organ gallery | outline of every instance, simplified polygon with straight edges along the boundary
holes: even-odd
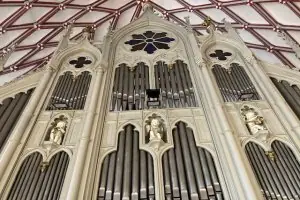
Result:
[[[122,28],[116,30],[110,25],[101,45],[93,39],[98,30],[87,26],[79,37],[71,39],[70,35],[74,27],[71,23],[66,27],[49,62],[44,66],[11,83],[0,86],[0,199],[7,200],[274,200],[280,199],[293,200],[300,199],[300,88],[300,76],[298,72],[261,61],[255,57],[228,21],[221,32],[210,19],[205,20],[207,35],[196,35],[186,17],[186,27],[167,20],[154,13],[152,6],[145,4],[141,16]]]

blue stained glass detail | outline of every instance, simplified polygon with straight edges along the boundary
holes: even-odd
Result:
[[[142,50],[146,51],[148,54],[152,54],[158,49],[168,49],[170,48],[168,43],[169,43],[176,40],[173,38],[167,37],[167,32],[155,33],[152,31],[147,31],[142,34],[133,34],[131,40],[125,42],[125,44],[131,45],[132,46],[131,51],[135,51]]]

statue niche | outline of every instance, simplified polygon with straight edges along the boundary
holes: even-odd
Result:
[[[164,121],[161,117],[156,115],[156,114],[151,115],[146,122],[145,128],[146,132],[146,143],[148,143],[156,149],[157,149],[161,146],[163,142],[166,142],[166,136],[165,132],[166,128],[165,129]]]
[[[67,124],[67,118],[64,116],[62,115],[58,117],[60,118],[56,118],[55,117],[54,122],[51,123],[51,127],[49,128],[47,136],[45,140],[46,141],[52,143],[56,145],[61,145],[63,141],[64,136],[66,132]]]
[[[269,135],[269,131],[268,131],[266,126],[264,122],[264,118],[261,116],[259,116],[258,112],[256,112],[254,108],[250,108],[249,106],[245,105],[241,110],[241,114],[250,133],[250,135],[254,135],[257,138],[259,138],[265,142]]]

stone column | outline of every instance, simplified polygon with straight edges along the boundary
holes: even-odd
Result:
[[[42,76],[41,81],[33,93],[21,116],[13,130],[0,155],[0,161],[1,165],[0,170],[0,184],[3,180],[1,179],[4,178],[4,173],[10,162],[13,155],[18,147],[28,125],[33,116],[37,106],[41,100],[42,95],[43,95],[45,90],[49,83],[54,71],[52,67],[48,67],[46,70],[45,74]]]
[[[74,200],[78,199],[78,194],[80,189],[82,176],[83,174],[84,166],[86,161],[86,157],[88,148],[90,142],[90,138],[94,122],[96,121],[96,108],[98,103],[98,99],[101,88],[101,84],[105,70],[102,68],[98,68],[96,72],[95,83],[94,81],[93,89],[91,92],[91,99],[88,105],[87,113],[84,125],[82,130],[82,134],[78,144],[77,147],[77,152],[75,156],[74,154],[74,162],[72,163],[73,169],[67,196],[66,200]]]
[[[245,200],[262,199],[262,195],[260,194],[259,189],[254,183],[253,172],[252,174],[249,165],[246,165],[244,157],[241,152],[242,152],[241,147],[238,143],[230,126],[224,110],[220,99],[217,94],[216,89],[210,75],[205,63],[201,62],[200,77],[204,92],[203,91],[204,95],[207,99],[207,103],[209,104],[209,110],[211,117],[210,121],[214,120],[212,125],[216,127],[217,132],[213,133],[213,138],[215,138],[215,145],[220,156],[221,165],[226,165],[223,168],[225,172],[225,178],[231,192],[236,198]]]
[[[281,122],[283,122],[282,124],[286,126],[288,122],[288,126],[287,129],[289,133],[289,134],[293,139],[293,140],[299,150],[300,144],[300,122],[298,118],[291,112],[291,110],[288,105],[281,96],[270,79],[267,75],[263,70],[261,66],[259,65],[254,57],[250,58],[252,59],[247,60],[246,65],[247,65],[249,70],[252,75],[264,94],[264,96],[268,101]]]

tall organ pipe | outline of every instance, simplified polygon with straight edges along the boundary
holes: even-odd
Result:
[[[235,101],[254,100],[259,100],[260,98],[251,80],[245,71],[242,67],[235,63],[233,63],[230,69],[226,69],[219,65],[214,65],[212,71],[216,79],[217,84],[220,90],[222,96],[225,102]],[[247,95],[253,95],[250,97],[245,99],[243,98]]]
[[[252,168],[255,174],[262,191],[263,195],[265,199],[299,199],[300,195],[300,188],[299,184],[300,176],[300,166],[298,161],[295,156],[289,148],[283,143],[278,141],[274,141],[271,146],[275,156],[274,160],[272,160],[267,156],[262,148],[258,145],[252,142],[248,143],[245,148],[246,153]]]
[[[48,105],[47,110],[52,110],[61,109],[63,108],[57,108],[56,109],[55,104],[66,104],[67,106],[68,107],[62,109],[71,110],[79,110],[84,108],[84,106],[90,83],[91,79],[91,76],[89,72],[85,71],[80,74],[77,78],[74,78],[71,72],[67,72],[60,76],[57,82],[56,86],[53,91],[49,102]]]
[[[34,90],[35,89],[31,89],[26,92],[28,93],[19,93],[13,98],[8,98],[4,100],[2,105],[0,105],[0,150],[1,150],[5,142],[8,138],[10,134],[18,120],[24,109]]]
[[[60,195],[61,190],[68,165],[69,160],[69,156],[64,152],[60,152],[55,155],[50,161],[48,167],[45,168],[43,172],[41,169],[42,159],[42,155],[36,152],[27,157],[23,162],[14,181],[12,188],[10,190],[7,200],[18,200],[22,199],[39,200],[58,200]]]
[[[294,85],[295,86],[291,86],[287,81],[278,81],[277,79],[273,78],[271,78],[272,81],[277,88],[288,104],[294,112],[299,119],[300,119],[300,101],[300,91],[298,87]]]
[[[102,164],[100,178],[98,194],[98,199],[104,200],[108,200],[115,199],[113,200],[128,199],[136,200],[143,199],[154,199],[155,194],[154,187],[154,181],[153,160],[150,154],[142,150],[139,150],[139,134],[132,125],[128,125],[119,133],[118,142],[118,150],[109,154],[105,157]]]
[[[186,124],[182,122],[178,122],[175,129],[173,130],[174,148],[171,149],[164,153],[163,158],[162,156],[163,161],[164,183],[166,200],[172,198],[172,199],[189,200],[197,199],[198,200],[219,199],[223,199],[222,191],[214,162],[210,153],[204,149],[196,146],[196,145],[192,130],[188,128]],[[171,183],[171,189],[166,189],[170,187],[170,181]]]

